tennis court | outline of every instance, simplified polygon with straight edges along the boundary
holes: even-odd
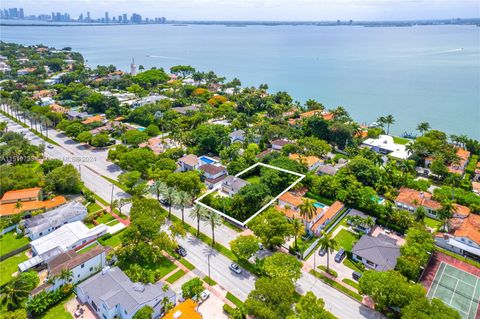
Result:
[[[435,276],[428,293],[428,298],[436,298],[440,299],[450,306],[457,310],[464,319],[475,319],[475,318],[479,304],[480,290],[480,278],[442,262]]]

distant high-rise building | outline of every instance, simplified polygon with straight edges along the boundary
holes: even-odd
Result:
[[[128,23],[128,18],[126,13],[123,14],[123,20],[122,18],[123,23]]]
[[[131,19],[131,23],[141,23],[142,21],[142,16],[138,14],[134,13],[133,12]]]
[[[83,14],[82,12],[79,16],[78,20],[81,21],[83,21]]]
[[[134,61],[134,58],[132,58],[131,69],[130,75],[131,74],[133,76],[135,76],[137,73],[137,68]]]
[[[118,18],[118,22],[121,23],[122,21],[122,15],[119,15]]]
[[[24,9],[23,8],[19,8],[19,17],[20,19],[24,19]]]
[[[105,23],[109,23],[109,13],[107,12],[105,12]]]
[[[90,22],[91,20],[90,13],[91,12],[87,11],[87,22]]]

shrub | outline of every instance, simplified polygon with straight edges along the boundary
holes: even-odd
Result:
[[[332,276],[336,278],[338,277],[338,273],[334,270],[330,268],[329,270],[328,268],[328,272],[326,266],[322,265],[321,265],[319,266],[318,267],[318,268],[324,271]]]

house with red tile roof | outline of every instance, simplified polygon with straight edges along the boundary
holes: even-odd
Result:
[[[470,157],[470,152],[464,149],[460,148],[458,148],[456,154],[459,158],[458,162],[450,164],[448,168],[449,173],[454,173],[463,176],[465,172],[465,169],[468,164]]]
[[[321,159],[316,156],[308,156],[300,155],[295,153],[289,155],[289,159],[296,161],[307,167],[309,171],[314,171],[318,169],[323,162]]]
[[[19,201],[23,202],[27,201],[31,201],[40,200],[42,196],[42,192],[41,188],[37,187],[33,188],[31,188],[16,190],[7,191],[3,196],[1,200],[0,201],[1,204],[15,203]]]
[[[54,208],[59,207],[67,202],[64,196],[57,196],[53,198],[46,200],[37,200],[23,201],[4,203],[0,203],[0,217],[21,214],[27,215],[32,212],[40,210],[47,211]]]
[[[437,218],[436,213],[442,207],[440,203],[432,199],[432,194],[427,192],[419,191],[412,189],[403,187],[399,190],[399,194],[395,200],[396,207],[404,209],[414,213],[419,206],[423,207],[427,210],[427,215],[433,218]]]
[[[217,186],[220,186],[222,182],[226,177],[227,175],[227,168],[221,165],[205,164],[199,167],[198,170],[202,171],[202,178],[209,189],[211,189]]]
[[[468,217],[463,219],[455,218],[451,220],[451,229],[449,233],[438,233],[435,237],[436,244],[443,248],[456,253],[465,257],[471,258],[480,262],[480,215],[474,214],[470,214]]]
[[[322,230],[344,210],[345,206],[342,202],[338,201],[335,201],[331,206],[327,208],[325,212],[319,220],[316,221],[312,227],[312,231],[313,231],[315,235],[319,236],[320,235]]]

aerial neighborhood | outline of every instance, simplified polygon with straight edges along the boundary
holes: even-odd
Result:
[[[392,115],[379,115],[371,125],[356,122],[342,105],[330,108],[313,99],[298,103],[286,92],[270,92],[267,84],[245,88],[237,77],[229,80],[212,72],[201,72],[188,65],[148,69],[132,62],[130,70],[122,71],[112,65],[89,67],[81,54],[69,47],[53,48],[40,45],[26,46],[0,42],[0,317],[11,318],[187,319],[206,318],[299,318],[445,318],[472,319],[480,317],[480,142],[467,136],[449,135],[425,122],[418,123],[416,135],[400,136],[389,133],[396,120]]]

